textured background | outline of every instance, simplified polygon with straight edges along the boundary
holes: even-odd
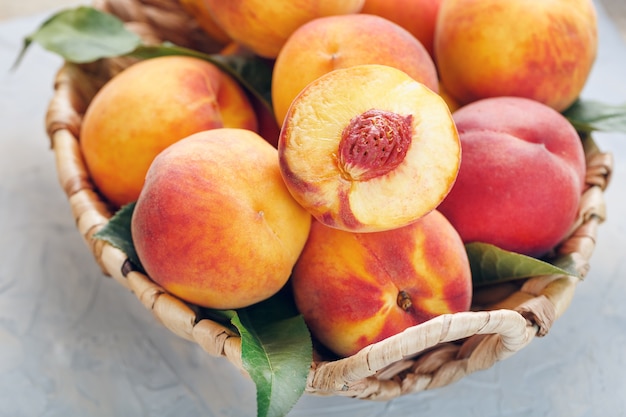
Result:
[[[623,38],[626,39],[626,1],[622,0],[601,0],[600,3],[606,8],[607,12],[620,31]]]
[[[0,19],[3,20],[14,17],[23,16],[46,11],[57,8],[68,7],[83,3],[84,4],[89,2],[87,1],[73,0],[7,0],[0,2]]]

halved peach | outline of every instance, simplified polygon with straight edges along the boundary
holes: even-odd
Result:
[[[402,71],[386,65],[366,64],[336,70],[324,75],[307,85],[293,101],[281,130],[278,147],[281,172],[288,188],[296,200],[324,225],[341,229],[362,232],[383,231],[403,226],[415,221],[437,207],[450,190],[456,178],[460,165],[461,149],[458,134],[447,104],[440,96]]]

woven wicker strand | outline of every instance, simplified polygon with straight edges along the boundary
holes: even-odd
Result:
[[[346,396],[374,400],[387,400],[405,394],[447,385],[473,372],[489,368],[496,362],[507,358],[528,345],[535,337],[547,334],[553,323],[568,307],[580,279],[572,276],[551,275],[535,277],[518,284],[504,284],[496,286],[476,296],[472,311],[441,316],[373,345],[350,357],[333,361],[316,356],[311,365],[306,390],[310,394]],[[227,358],[237,369],[244,373],[241,356],[241,341],[238,335],[223,325],[198,316],[196,308],[169,294],[143,274],[133,270],[124,252],[92,236],[109,221],[113,210],[100,197],[90,179],[80,151],[79,136],[82,115],[96,91],[110,78],[133,61],[118,59],[109,59],[86,65],[65,64],[58,72],[46,120],[47,130],[55,156],[59,182],[68,199],[77,228],[104,274],[111,277],[133,293],[145,308],[152,312],[156,320],[178,336],[198,344],[210,355]],[[587,146],[587,187],[581,199],[580,215],[569,236],[557,249],[556,255],[570,255],[582,277],[587,274],[599,227],[606,215],[603,193],[609,182],[613,166],[612,155],[600,151],[594,146]],[[192,39],[188,46],[201,39],[177,2],[161,0],[141,1],[110,0],[97,2],[97,7],[123,16],[128,25],[153,42],[176,39]],[[189,38],[189,29],[196,35]]]

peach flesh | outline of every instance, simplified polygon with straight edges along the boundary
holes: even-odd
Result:
[[[396,68],[373,64],[366,64],[335,70],[310,83],[294,100],[282,127],[278,147],[281,171],[286,184],[295,199],[317,219],[328,226],[360,232],[385,230],[402,226],[414,221],[436,207],[452,187],[459,167],[461,151],[457,132],[447,105],[440,96]],[[368,119],[370,124],[362,140],[375,138],[366,145],[357,141],[356,126]],[[387,146],[388,134],[395,131],[399,135]]]

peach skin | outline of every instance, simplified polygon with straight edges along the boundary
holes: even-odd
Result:
[[[435,56],[441,80],[450,94],[462,105],[484,98],[502,96],[516,96],[528,98],[541,102],[560,112],[569,107],[578,97],[586,82],[596,57],[598,44],[596,12],[592,0],[551,0],[530,3],[524,0],[446,0],[441,4],[435,35]]]
[[[292,101],[305,86],[319,77],[333,70],[360,64],[378,64],[390,66],[400,69],[435,92],[438,92],[438,77],[435,65],[426,49],[412,34],[397,24],[378,16],[362,14],[349,14],[315,19],[303,25],[292,34],[281,50],[274,64],[272,88],[272,100],[277,121],[281,125]]]
[[[196,133],[169,146],[156,157],[147,174],[146,183],[136,204],[131,223],[132,238],[138,255],[149,277],[168,291],[186,301],[209,308],[230,309],[245,307],[270,297],[284,286],[305,243],[310,229],[311,216],[293,200],[282,180],[278,166],[277,150],[251,130],[220,128]]]
[[[90,175],[101,194],[114,206],[119,207],[136,200],[141,190],[147,170],[155,156],[169,145],[191,134],[208,129],[226,127],[256,130],[258,125],[255,112],[244,91],[235,80],[213,65],[200,59],[180,56],[169,56],[145,60],[132,65],[108,81],[96,95],[88,107],[81,126],[80,145]]]
[[[236,42],[241,44],[261,57],[270,58],[275,58],[288,38],[298,27],[315,18],[326,16],[357,13],[361,10],[364,0],[228,0],[204,0],[217,24]]]
[[[378,233],[353,233],[327,227],[316,221],[312,224],[309,238],[293,272],[292,285],[296,304],[315,338],[338,356],[350,356],[367,346],[442,314],[464,311],[470,308],[472,293],[471,274],[466,249],[457,233],[445,217],[435,210],[409,226]]]
[[[533,100],[516,97],[497,97],[476,101],[452,113],[461,139],[463,157],[457,181],[439,209],[455,227],[465,242],[481,242],[493,244],[507,250],[534,256],[544,255],[564,238],[577,218],[579,204],[585,181],[586,165],[582,143],[576,131],[566,118],[548,106]]]
[[[443,0],[365,0],[361,13],[377,15],[387,19],[398,24],[407,30],[419,40],[424,46],[431,56],[434,56],[434,36],[439,8]]]

